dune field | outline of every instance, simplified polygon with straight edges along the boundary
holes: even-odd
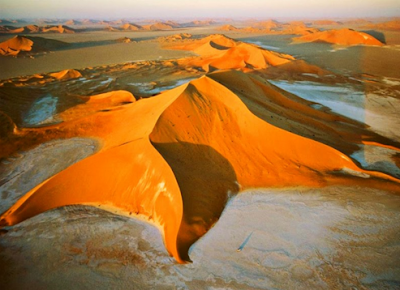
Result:
[[[9,289],[400,289],[400,70],[400,35],[398,20],[383,21],[319,19],[295,21],[258,20],[234,21],[223,20],[160,21],[56,19],[31,22],[4,20],[0,22],[0,234],[0,284]]]

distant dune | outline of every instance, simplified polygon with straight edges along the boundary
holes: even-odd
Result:
[[[0,55],[9,56],[16,56],[21,52],[27,52],[32,50],[33,41],[24,37],[20,36],[16,36],[4,42],[0,43]]]
[[[187,50],[192,51],[200,56],[198,57],[179,60],[181,65],[200,67],[207,72],[219,69],[257,69],[280,65],[295,60],[292,56],[271,51],[266,50],[256,45],[246,43],[237,41],[220,34],[216,34],[200,39],[188,39],[181,41],[177,41],[171,44],[167,44],[168,48]]]
[[[67,26],[63,25],[54,25],[42,26],[32,25],[28,25],[23,27],[3,26],[0,26],[0,33],[75,33],[75,30]]]
[[[1,55],[10,56],[16,56],[23,52],[29,52],[32,54],[43,52],[48,52],[54,50],[68,47],[70,44],[61,41],[44,38],[40,37],[22,36],[16,36],[0,44]]]
[[[256,33],[275,34],[279,34],[286,35],[284,34],[304,35],[316,32],[320,30],[311,27],[307,27],[304,23],[299,21],[287,23],[281,23],[271,20],[269,21],[257,22],[252,24],[252,26],[248,26],[243,28],[238,28],[234,26],[229,24],[219,27],[218,30],[223,31],[235,31],[245,33]]]
[[[136,31],[144,28],[140,27],[142,26],[132,23],[125,23],[127,24],[123,24],[120,28],[123,30],[127,30]]]
[[[305,35],[300,37],[293,38],[293,42],[322,42],[341,45],[374,45],[381,46],[384,44],[369,34],[345,28],[346,29],[323,31]]]
[[[172,30],[174,27],[171,25],[166,23],[158,22],[157,23],[145,25],[144,24],[143,29],[148,30]]]

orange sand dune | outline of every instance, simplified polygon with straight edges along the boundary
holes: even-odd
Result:
[[[75,33],[75,30],[67,26],[61,25],[52,25],[44,26],[30,25],[26,25],[28,26],[20,27],[4,26],[0,26],[0,33]]]
[[[166,23],[158,22],[157,23],[145,25],[144,24],[143,29],[148,30],[172,30],[174,27],[171,25]]]
[[[33,41],[24,37],[20,36],[15,36],[15,37],[4,42],[0,43],[0,55],[9,56],[14,56],[18,55],[21,51],[31,51],[32,49]]]
[[[339,30],[331,30],[319,32],[314,33],[305,35],[300,37],[293,38],[293,42],[322,42],[335,44],[342,45],[376,45],[381,46],[384,44],[372,36],[368,34],[350,29],[341,29]]]
[[[5,130],[8,146],[14,146],[19,142],[43,143],[50,140],[77,137],[97,138],[101,145],[97,153],[70,166],[32,189],[0,217],[0,226],[12,225],[52,208],[73,204],[86,204],[130,214],[141,214],[161,227],[167,249],[180,263],[189,260],[188,248],[217,221],[229,197],[243,189],[254,187],[312,186],[317,187],[333,184],[350,184],[374,186],[400,192],[398,180],[382,173],[366,171],[359,168],[344,154],[329,146],[276,127],[267,121],[265,103],[283,114],[293,112],[300,119],[315,114],[314,125],[328,128],[324,123],[333,122],[345,123],[347,119],[327,114],[312,108],[305,102],[283,93],[275,87],[234,71],[226,71],[205,76],[184,85],[151,98],[136,101],[130,92],[119,91],[83,98],[83,103],[55,113],[61,123],[39,128],[17,128],[3,113],[1,119],[9,125]],[[232,40],[216,37],[216,45],[229,44]]]
[[[71,28],[63,25],[59,25],[57,26],[46,26],[41,28],[41,31],[44,33],[52,32],[63,33],[75,33],[75,31]]]
[[[272,34],[283,35],[288,34],[303,35],[311,33],[318,32],[319,30],[315,28],[307,27],[303,22],[295,21],[297,22],[292,22],[288,24],[283,24],[272,21],[267,22],[263,22],[257,23],[253,26],[242,28],[237,28],[231,25],[225,25],[218,28],[218,30],[223,31],[234,31],[248,33],[259,33]]]
[[[34,188],[15,204],[12,208],[2,215],[0,223],[4,226],[14,224],[39,213],[53,208],[71,204],[88,204],[105,208],[110,210],[116,208],[128,214],[141,214],[160,226],[164,233],[165,243],[168,250],[178,261],[182,261],[177,253],[176,240],[182,214],[182,203],[179,189],[172,172],[168,165],[150,143],[148,137],[162,111],[173,101],[174,97],[183,88],[179,88],[156,98],[146,99],[136,103],[132,95],[127,92],[114,92],[90,97],[86,104],[71,109],[62,113],[63,123],[45,128],[36,130],[44,139],[53,134],[53,138],[61,138],[73,135],[100,138],[102,145],[100,152],[80,162],[75,164]]]
[[[124,30],[128,30],[135,31],[142,29],[142,27],[138,25],[131,23],[127,23],[123,25],[120,28]]]
[[[312,186],[319,186],[342,181],[336,180],[336,174],[342,175],[346,169],[361,172],[347,156],[328,146],[275,127],[253,115],[236,94],[226,87],[213,80],[211,75],[191,82],[186,89],[163,113],[150,137],[152,142],[173,169],[182,193],[183,203],[183,218],[178,238],[178,247],[183,258],[188,259],[187,252],[191,244],[206,232],[219,217],[230,194],[234,194],[237,190],[255,187],[274,187],[303,185]],[[231,77],[232,82],[241,82],[235,75],[227,73],[227,77]],[[260,98],[265,93],[261,89]]]
[[[217,69],[257,69],[280,65],[295,60],[292,56],[266,50],[258,46],[234,40],[223,35],[216,34],[197,40],[187,40],[173,45],[170,48],[193,51],[201,57],[185,59],[179,60],[179,64],[183,66],[189,66],[200,67],[207,72]]]
[[[226,25],[225,25],[218,28],[217,30],[226,31],[238,31],[241,30],[236,27],[232,25],[228,25],[230,24]]]
[[[55,78],[59,80],[64,80],[69,79],[82,77],[81,73],[79,71],[72,69],[68,69],[66,70],[62,70],[62,71],[49,74],[50,76]]]
[[[70,44],[68,43],[52,39],[44,38],[40,37],[22,36],[15,36],[15,37],[4,42],[0,44],[0,55],[18,55],[21,51],[28,52],[28,50],[30,55],[35,53],[46,52],[70,46]]]

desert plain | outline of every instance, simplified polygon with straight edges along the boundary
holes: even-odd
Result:
[[[0,283],[9,289],[400,289],[400,21],[396,19],[362,19],[282,21],[269,20],[137,21],[90,21],[58,19],[50,21],[1,20],[0,27]]]

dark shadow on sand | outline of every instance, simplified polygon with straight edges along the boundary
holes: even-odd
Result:
[[[189,254],[189,248],[194,243],[210,229],[215,222],[219,219],[230,196],[236,194],[239,190],[236,174],[230,162],[210,146],[181,142],[177,143],[152,143],[161,154],[173,170],[182,194],[183,204],[183,217],[177,241],[177,245],[179,253],[182,259],[190,261]]]

